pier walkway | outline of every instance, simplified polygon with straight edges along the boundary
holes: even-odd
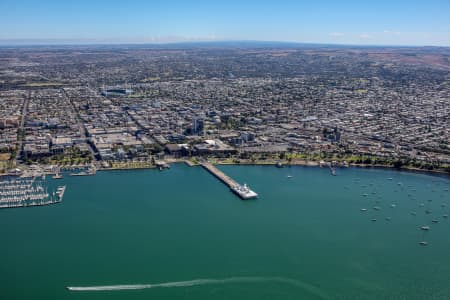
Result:
[[[249,199],[257,198],[258,194],[251,190],[246,184],[242,185],[239,184],[231,178],[218,169],[212,164],[204,161],[205,162],[201,162],[201,166],[209,172],[219,179],[224,183],[229,186],[232,191],[244,200]]]
[[[208,162],[202,162],[201,165],[204,168],[223,182],[231,188],[236,187],[234,186],[238,185],[236,181],[235,181],[231,178],[218,169],[212,164]]]

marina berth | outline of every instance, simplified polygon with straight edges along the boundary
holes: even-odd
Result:
[[[47,187],[44,187],[44,181],[37,181],[33,178],[32,180],[12,180],[0,182],[0,208],[14,208],[19,207],[40,206],[61,203],[65,190],[65,186],[58,188],[56,192],[50,193],[47,191]]]

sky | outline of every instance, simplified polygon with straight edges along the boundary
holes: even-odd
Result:
[[[21,0],[0,0],[0,43],[158,43],[196,41],[256,40],[263,41],[283,41],[309,43],[378,45],[423,45],[450,46],[450,0],[357,0],[336,0],[282,1],[228,0],[224,1],[210,0],[205,1],[149,0],[145,1],[131,0],[124,1],[104,0],[43,0],[39,1]]]

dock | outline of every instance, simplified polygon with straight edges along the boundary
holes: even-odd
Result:
[[[160,171],[165,169],[169,169],[170,167],[170,166],[167,162],[163,161],[155,161],[155,164]]]
[[[330,171],[333,176],[336,176],[336,171],[335,167],[333,167],[330,163],[329,167]]]
[[[203,162],[202,161],[201,166],[220,180],[224,183],[235,193],[240,197],[245,200],[246,199],[256,198],[258,195],[253,191],[248,188],[246,184],[242,186],[234,180],[218,169],[212,164],[208,162]]]

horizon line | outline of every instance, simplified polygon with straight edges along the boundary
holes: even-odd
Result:
[[[318,42],[306,42],[283,40],[263,40],[241,39],[236,39],[210,40],[206,39],[192,40],[168,41],[119,41],[92,39],[0,39],[0,47],[10,47],[63,46],[147,46],[167,46],[191,44],[208,44],[231,43],[248,43],[285,44],[311,46],[322,46],[329,47],[333,46],[346,47],[397,47],[420,48],[430,47],[437,48],[450,48],[450,45],[416,44],[370,44],[348,43]]]

